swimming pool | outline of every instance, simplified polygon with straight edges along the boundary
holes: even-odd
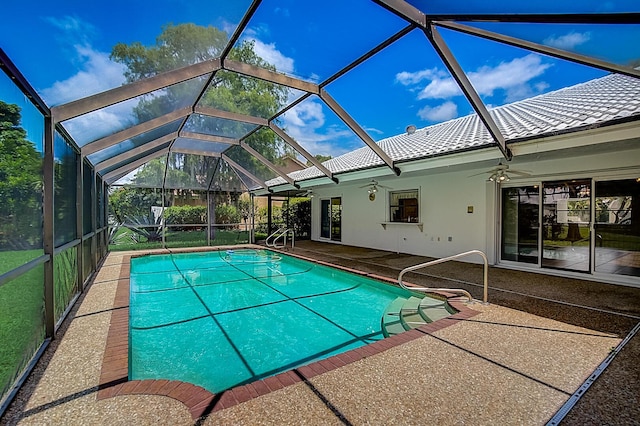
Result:
[[[385,337],[383,317],[392,318],[386,325],[399,322],[390,308],[398,310],[407,301],[417,299],[412,292],[357,275],[265,250],[242,250],[143,256],[131,260],[129,342],[129,380],[158,379],[180,380],[198,385],[212,392],[217,392],[272,375],[377,341]]]

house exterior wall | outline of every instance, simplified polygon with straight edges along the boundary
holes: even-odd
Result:
[[[461,169],[459,165],[453,172],[428,170],[428,159],[423,172],[404,173],[399,176],[375,177],[381,186],[374,202],[368,199],[367,188],[361,188],[371,180],[364,179],[350,183],[314,188],[314,197],[312,201],[312,239],[323,241],[320,237],[320,199],[334,197],[342,197],[342,238],[339,243],[343,244],[439,258],[474,249],[484,250],[492,264],[496,263],[500,228],[499,187],[495,184],[486,181],[490,169],[498,163],[497,159],[488,165],[477,166]],[[612,145],[606,150],[602,146],[577,148],[560,151],[529,153],[509,163],[511,169],[529,171],[531,176],[523,178],[511,174],[511,181],[503,186],[537,185],[542,182],[566,179],[591,178],[599,180],[639,178],[640,174],[640,147],[636,144]],[[422,230],[416,224],[389,224],[383,227],[382,223],[389,221],[389,191],[420,189],[420,219]],[[469,154],[468,163],[473,164],[473,154]],[[468,212],[469,207],[473,207],[473,213]],[[470,257],[469,261],[481,261]]]

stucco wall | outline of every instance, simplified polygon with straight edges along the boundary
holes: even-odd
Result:
[[[499,223],[497,198],[494,184],[485,182],[488,174],[473,177],[469,176],[491,169],[491,165],[452,172],[422,172],[375,178],[379,183],[390,188],[380,188],[375,201],[369,201],[366,188],[360,188],[370,180],[364,179],[358,182],[314,188],[315,196],[312,201],[312,239],[320,240],[320,200],[329,197],[342,197],[342,244],[434,257],[443,257],[473,249],[483,250],[494,264]],[[635,178],[640,176],[640,149],[625,148],[609,152],[581,149],[557,153],[553,159],[544,159],[544,155],[529,155],[529,161],[523,161],[522,157],[510,163],[511,169],[531,171],[531,177],[521,178],[512,175],[512,180],[505,185],[516,186],[563,179],[592,178],[598,180],[617,178]],[[416,224],[387,225],[385,230],[380,223],[389,221],[388,190],[420,189],[420,220],[423,224],[422,232]],[[473,213],[468,213],[468,206],[473,206]]]

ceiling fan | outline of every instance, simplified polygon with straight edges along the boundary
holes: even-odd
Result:
[[[494,181],[499,183],[506,182],[510,180],[510,175],[516,175],[526,177],[532,175],[529,171],[510,169],[509,165],[499,162],[497,166],[487,171],[475,174],[468,177],[473,177],[486,174],[489,174],[487,181],[494,182]]]
[[[313,190],[309,189],[301,193],[297,193],[296,196],[297,197],[302,197],[313,198],[314,196]]]
[[[383,185],[379,184],[376,180],[372,179],[369,183],[363,186],[359,187],[360,188],[368,188],[368,193],[370,194],[378,192],[379,188],[385,188],[390,189],[390,187]]]

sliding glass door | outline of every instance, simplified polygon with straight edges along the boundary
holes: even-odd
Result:
[[[542,233],[543,237],[542,258],[541,265],[544,267],[586,272],[590,272],[590,258],[591,196],[591,180],[570,180],[572,181],[548,182],[543,183],[543,224]]]
[[[501,245],[501,259],[505,260],[535,264],[539,263],[539,188],[537,185],[502,189],[502,222]]]
[[[595,221],[594,225],[595,239],[595,272],[623,275],[640,276],[640,179],[635,179],[595,182]]]
[[[341,241],[341,197],[336,197],[334,198],[321,200],[320,237],[336,241]]]
[[[622,275],[640,277],[640,179],[596,181],[592,184],[591,179],[543,182],[540,190],[538,185],[501,188],[501,223],[500,260],[539,265],[544,268],[551,268],[582,272]]]

